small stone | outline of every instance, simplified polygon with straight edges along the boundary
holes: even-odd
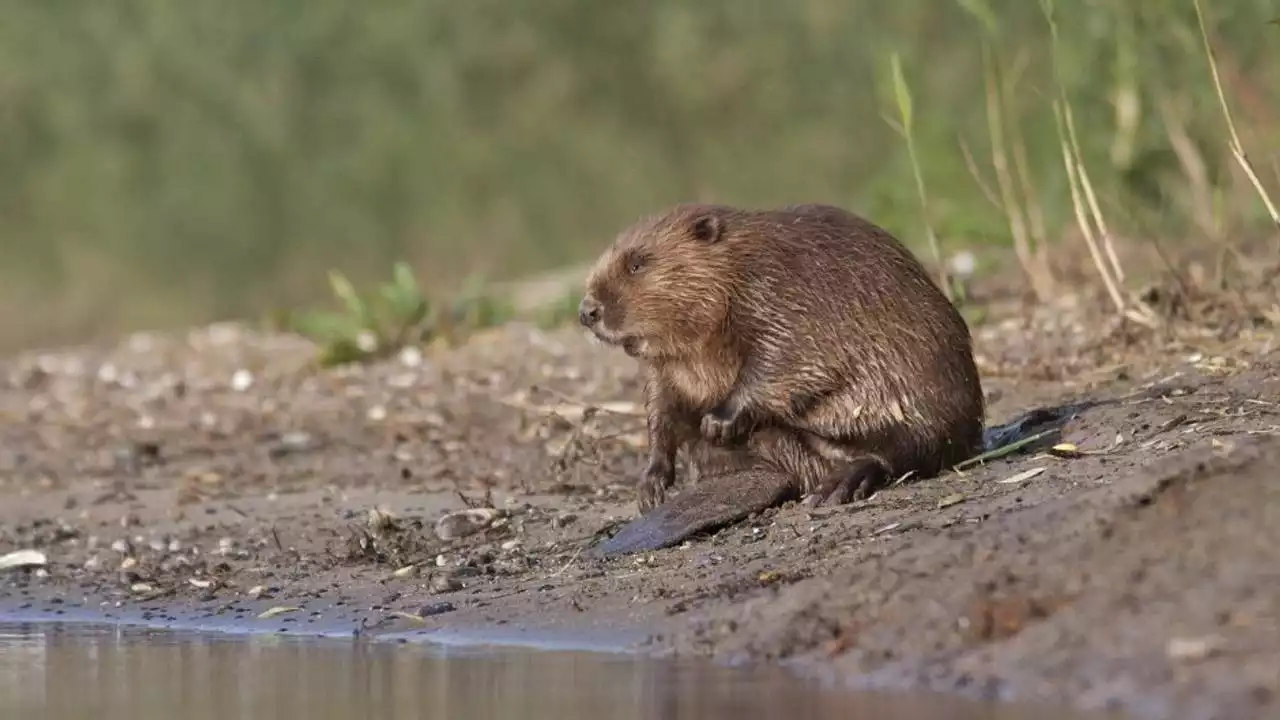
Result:
[[[1187,662],[1202,660],[1219,653],[1221,641],[1217,637],[1200,637],[1198,638],[1173,638],[1168,641],[1166,651],[1170,659]]]
[[[112,550],[120,554],[129,554],[131,551],[130,543],[125,539],[118,539],[112,542],[111,547]]]
[[[96,572],[101,570],[102,566],[102,561],[97,555],[93,555],[86,560],[83,565],[84,570],[91,572]]]
[[[409,345],[402,348],[398,355],[398,359],[404,366],[414,368],[418,367],[422,364],[423,356],[421,349],[413,345]]]
[[[231,387],[238,392],[243,392],[248,390],[254,383],[254,378],[251,372],[245,369],[239,369],[233,375],[231,381]]]
[[[455,611],[456,607],[450,602],[446,601],[433,603],[423,606],[419,611],[418,615],[423,618]]]
[[[257,599],[263,596],[267,590],[265,586],[259,585],[249,589],[246,594],[252,599]]]
[[[120,570],[129,570],[138,566],[138,561],[135,557],[129,556],[123,559],[120,564]]]
[[[312,434],[304,431],[290,431],[282,434],[279,440],[279,446],[281,451],[286,452],[300,452],[315,449],[319,445]]]
[[[109,363],[105,363],[98,368],[97,375],[97,379],[104,384],[114,384],[117,380],[119,376],[117,368],[113,365]]]
[[[451,575],[445,574],[438,574],[433,576],[430,582],[430,590],[434,593],[443,593],[454,592],[462,589],[462,584],[455,578]]]
[[[500,546],[501,550],[508,551],[513,550],[519,547],[521,543],[519,539],[512,539],[503,542]]]

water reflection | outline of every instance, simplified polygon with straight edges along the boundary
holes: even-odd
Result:
[[[267,636],[237,637],[74,625],[0,625],[0,718],[128,718],[132,720],[263,718],[438,718],[446,720],[481,718],[664,720],[687,718],[873,718],[880,720],[938,718],[1027,718],[1036,716],[954,702],[893,700],[823,691],[778,670],[746,671],[691,662],[671,662],[578,652],[525,651],[502,648],[457,648]]]

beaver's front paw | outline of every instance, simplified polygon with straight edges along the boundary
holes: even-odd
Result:
[[[675,475],[673,466],[668,463],[650,462],[637,486],[637,501],[640,512],[644,513],[661,504],[665,501],[665,493],[674,483]]]

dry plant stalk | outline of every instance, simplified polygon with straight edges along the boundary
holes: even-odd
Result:
[[[1113,269],[1110,262],[1106,259],[1090,221],[1092,212],[1095,223],[1101,218],[1095,207],[1087,211],[1081,179],[1083,164],[1079,156],[1073,152],[1066,127],[1066,117],[1069,111],[1064,109],[1065,101],[1057,98],[1053,106],[1058,125],[1061,151],[1071,193],[1072,204],[1077,223],[1083,235],[1092,259],[1118,315],[1152,328],[1157,327],[1159,323],[1150,312],[1140,312],[1129,308],[1121,289],[1120,281],[1112,276]]]
[[[1072,204],[1076,219],[1096,267],[1099,272],[1106,289],[1118,313],[1123,313],[1125,309],[1124,299],[1117,285],[1103,260],[1083,205],[1076,175],[1076,166],[1063,127],[1061,101],[1055,100],[1053,105],[1055,116],[1059,125],[1060,147],[1071,193]]]
[[[1026,145],[1020,131],[1020,122],[1014,117],[1008,124],[1013,161],[1020,181],[1025,207],[1027,227],[1033,247],[1032,256],[1035,271],[1045,285],[1048,293],[1053,294],[1055,282],[1050,269],[1046,252],[1048,245],[1048,232],[1042,206],[1037,200],[1037,194],[1031,179],[1032,175],[1026,152]],[[1014,79],[1010,80],[1006,86],[1002,87],[1003,107],[1006,113],[1013,116],[1010,105],[1018,79],[1028,63],[1026,52],[1021,52],[1015,66]]]
[[[1064,98],[1062,109],[1072,153],[1075,160],[1079,181],[1091,215],[1096,224],[1109,265],[1118,283],[1124,283],[1125,276],[1112,242],[1112,235],[1107,227],[1082,158],[1070,105]]]
[[[1086,169],[1075,129],[1070,103],[1058,60],[1058,30],[1054,15],[1053,0],[1041,0],[1041,5],[1050,29],[1051,55],[1059,97],[1054,100],[1053,106],[1063,160],[1067,173],[1074,213],[1094,264],[1115,307],[1118,316],[1152,328],[1158,327],[1160,323],[1152,310],[1138,302],[1138,309],[1130,307],[1122,290],[1124,275]]]
[[[1038,300],[1047,301],[1052,297],[1054,283],[1045,263],[1033,256],[1027,218],[1023,215],[1023,209],[1019,206],[1009,162],[1005,149],[1004,115],[1005,109],[999,82],[994,78],[995,72],[990,56],[989,46],[984,46],[984,54],[987,114],[993,164],[1000,196],[998,204],[1006,216],[1010,229],[1016,255],[1023,270],[1027,277]],[[1029,187],[1024,177],[1024,188]]]
[[[1254,187],[1265,206],[1274,224],[1280,229],[1280,212],[1269,195],[1244,151],[1228,104],[1217,67],[1216,56],[1209,38],[1204,14],[1200,0],[1193,0],[1199,24],[1200,31],[1217,94],[1229,132],[1229,146],[1233,156]],[[1280,246],[1280,234],[1277,234],[1277,245]]]
[[[1004,206],[1000,199],[986,182],[979,169],[967,142],[959,136],[958,143],[968,171],[975,181],[984,197],[997,210],[1003,212]]]
[[[900,56],[895,52],[891,57],[891,71],[896,104],[899,111],[900,123],[897,127],[905,139],[926,229],[927,242],[934,259],[938,266],[940,286],[948,300],[955,301],[955,290],[952,285],[950,274],[943,259],[939,239],[931,217],[929,201],[923,176],[913,137],[913,103],[908,85],[902,68]]]
[[[1190,187],[1192,212],[1193,219],[1202,233],[1216,241],[1222,238],[1221,224],[1215,211],[1206,163],[1194,144],[1172,102],[1165,94],[1159,98],[1159,106],[1166,134]]]

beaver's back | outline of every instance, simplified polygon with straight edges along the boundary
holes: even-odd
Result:
[[[833,206],[809,205],[743,214],[730,225],[733,233],[736,289],[730,319],[745,355],[753,357],[760,381],[772,386],[767,394],[777,411],[806,406],[796,425],[828,438],[858,437],[883,449],[894,470],[931,473],[970,454],[980,441],[984,407],[967,324],[917,259],[888,232],[854,214]]]

